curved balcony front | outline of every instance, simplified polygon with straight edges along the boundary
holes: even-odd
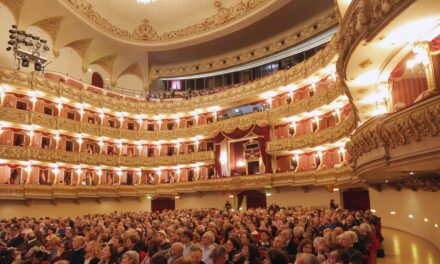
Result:
[[[359,182],[359,178],[353,175],[351,168],[346,167],[337,169],[329,169],[324,171],[290,172],[250,176],[232,177],[190,182],[184,182],[168,184],[148,185],[120,186],[94,186],[38,185],[27,184],[23,185],[0,185],[0,199],[16,200],[70,198],[74,199],[87,198],[114,197],[138,197],[148,195],[174,195],[180,193],[202,192],[215,191],[227,191],[249,189],[264,189],[273,187],[286,186],[334,185],[345,184],[351,184]]]
[[[370,181],[377,182],[386,180],[390,180],[395,177],[405,176],[418,173],[423,174],[427,174],[438,171],[438,161],[440,158],[440,141],[438,136],[440,135],[440,96],[435,96],[415,104],[399,112],[382,115],[372,119],[365,123],[356,130],[351,137],[351,141],[347,143],[346,148],[351,155],[354,171],[357,175],[365,177]],[[380,177],[387,174],[386,179]]]

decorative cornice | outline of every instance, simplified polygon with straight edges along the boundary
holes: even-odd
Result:
[[[177,193],[186,193],[216,191],[224,191],[265,188],[275,186],[304,186],[333,184],[337,185],[355,183],[359,182],[359,178],[355,177],[350,167],[345,167],[337,169],[329,169],[321,171],[295,172],[290,172],[250,176],[232,177],[223,178],[190,182],[184,182],[168,184],[124,186],[123,185],[111,186],[76,186],[54,185],[50,186],[38,185],[0,185],[0,199],[4,200],[31,199],[46,199],[67,198],[76,199],[80,198],[119,197],[138,197],[148,195],[174,195]]]
[[[335,142],[345,137],[349,136],[352,131],[356,128],[356,122],[355,115],[352,113],[350,116],[339,123],[335,126],[330,127],[317,132],[300,136],[294,137],[290,137],[274,140],[267,143],[267,151],[269,154],[274,156],[281,155],[288,153],[293,150],[301,149],[307,147],[313,147],[329,143]]]
[[[226,7],[219,1],[213,2],[217,10],[216,14],[207,18],[200,22],[177,30],[161,33],[157,31],[148,19],[143,19],[141,24],[137,26],[131,31],[120,27],[114,24],[98,12],[93,5],[86,0],[64,0],[72,9],[86,19],[95,26],[115,37],[136,42],[146,43],[157,42],[166,42],[173,41],[204,33],[212,30],[229,23],[232,21],[237,20],[249,14],[269,1],[267,0],[242,0],[234,6]]]
[[[118,156],[99,154],[92,154],[81,152],[69,152],[61,150],[53,150],[31,147],[19,147],[0,145],[0,158],[5,159],[24,161],[34,160],[49,163],[54,163],[58,162],[72,165],[77,165],[84,164],[92,166],[127,167],[134,169],[139,168],[156,168],[162,166],[190,165],[197,163],[214,164],[214,153],[211,151],[203,151],[186,154],[181,154],[173,156],[143,157],[136,157]]]
[[[274,74],[248,84],[243,85],[213,94],[195,97],[189,100],[174,101],[170,102],[166,101],[158,103],[152,102],[136,102],[97,94],[86,90],[80,90],[64,83],[57,82],[45,78],[36,74],[29,74],[5,68],[0,68],[0,82],[42,91],[53,96],[63,96],[75,102],[83,102],[95,106],[128,113],[143,113],[151,115],[166,114],[173,114],[181,112],[189,112],[193,111],[197,108],[207,108],[214,105],[220,105],[224,107],[233,107],[238,105],[242,105],[244,101],[254,102],[256,95],[284,86],[297,82],[310,76],[310,75],[327,66],[336,55],[336,44],[333,39],[326,47],[307,60],[298,64],[291,68]],[[124,104],[120,101],[124,100]]]
[[[337,24],[338,20],[333,11],[332,11],[304,28],[292,31],[277,39],[268,41],[249,48],[208,59],[177,65],[155,66],[151,66],[150,71],[150,79],[153,79],[167,77],[172,77],[197,74],[228,68],[269,56],[293,46],[326,30]]]
[[[263,126],[270,125],[276,125],[284,123],[283,118],[290,116],[297,115],[304,112],[310,112],[318,108],[329,104],[345,93],[345,88],[338,80],[334,85],[318,93],[312,97],[271,109],[267,111],[253,113],[207,124],[194,126],[190,128],[181,128],[173,130],[145,131],[146,130],[136,131],[125,129],[119,129],[76,121],[60,117],[50,116],[39,112],[22,110],[6,107],[0,107],[0,120],[17,123],[15,124],[28,125],[33,124],[41,126],[44,130],[62,130],[72,134],[82,133],[97,137],[107,137],[111,139],[140,140],[147,140],[151,142],[161,140],[174,140],[180,138],[191,138],[197,136],[201,136],[205,138],[210,138],[214,137],[221,131],[229,133],[238,128],[244,131],[253,125]],[[66,98],[70,97],[62,93]],[[52,87],[45,87],[50,90]]]

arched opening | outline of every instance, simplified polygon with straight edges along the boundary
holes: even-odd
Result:
[[[93,72],[92,77],[92,85],[98,87],[103,88],[104,86],[104,84],[102,76],[97,72]]]
[[[267,206],[266,196],[265,193],[262,193],[254,190],[251,190],[247,191],[243,191],[239,193],[238,193],[237,197],[238,197],[238,210],[241,207],[245,210],[249,208],[266,208]]]
[[[152,200],[151,205],[151,210],[154,212],[159,212],[165,210],[175,210],[175,200],[165,197],[160,197]]]

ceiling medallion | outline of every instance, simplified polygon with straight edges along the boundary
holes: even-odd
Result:
[[[137,0],[137,3],[144,4],[150,4],[155,2],[159,0]]]
[[[168,41],[180,39],[190,36],[200,34],[214,29],[224,25],[230,22],[241,18],[249,14],[263,5],[271,1],[267,0],[241,0],[234,5],[225,7],[221,1],[215,1],[213,6],[217,9],[215,14],[199,22],[180,29],[170,31],[161,33],[157,32],[148,19],[143,19],[140,25],[132,29],[125,29],[113,24],[111,21],[100,14],[93,5],[86,0],[63,0],[73,9],[91,22],[105,31],[119,38],[143,42],[151,42]],[[153,3],[159,0],[136,0],[139,2]]]

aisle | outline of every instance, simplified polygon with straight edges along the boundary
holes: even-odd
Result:
[[[393,229],[383,228],[382,231],[385,238],[384,244],[386,257],[378,260],[378,264],[436,264],[440,263],[440,251],[437,249],[430,243],[425,240],[405,232]]]

